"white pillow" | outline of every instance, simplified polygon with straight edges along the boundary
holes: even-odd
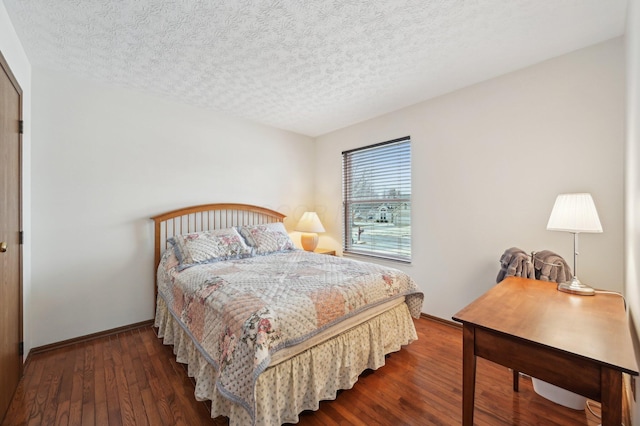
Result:
[[[246,245],[244,240],[234,228],[227,228],[225,229],[198,232],[172,237],[167,241],[173,245],[174,253],[179,263],[178,270],[182,270],[188,267],[199,264],[210,263],[225,260],[243,258],[252,256],[252,248]]]
[[[261,255],[278,252],[294,250],[295,246],[288,234],[282,222],[273,222],[275,223],[237,227],[240,233],[248,245],[254,249],[255,254]]]

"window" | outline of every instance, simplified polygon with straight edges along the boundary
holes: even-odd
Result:
[[[365,255],[409,262],[411,261],[411,153],[410,136],[398,139],[344,152],[343,154],[344,252]]]

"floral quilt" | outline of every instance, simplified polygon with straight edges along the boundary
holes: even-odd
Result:
[[[404,295],[412,317],[419,317],[423,298],[414,281],[400,270],[338,257],[311,253],[299,250],[198,265],[179,271],[178,262],[170,249],[164,255],[158,271],[158,290],[173,315],[192,337],[199,350],[218,372],[216,385],[221,394],[244,407],[254,419],[255,399],[254,390],[257,377],[268,367],[272,355],[279,350],[294,345],[311,337],[325,329],[368,308]]]

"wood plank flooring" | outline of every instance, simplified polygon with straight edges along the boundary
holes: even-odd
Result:
[[[24,374],[2,425],[226,425],[227,418],[210,419],[208,404],[195,401],[193,381],[187,377],[185,368],[175,361],[171,348],[162,344],[152,327],[147,326],[121,333],[33,355],[26,366]],[[462,336],[461,329],[427,319],[415,320],[419,340],[388,357],[386,365],[374,372],[366,371],[352,389],[339,392],[336,400],[322,402],[318,411],[301,413],[299,425],[461,425],[461,366]],[[511,372],[505,368],[478,358],[476,395],[475,424],[480,426],[517,425],[577,425],[598,426],[599,420],[587,411],[575,411],[555,404],[537,395],[533,390],[529,379],[521,378],[519,394],[512,391]]]

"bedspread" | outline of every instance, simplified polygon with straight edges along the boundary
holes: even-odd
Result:
[[[399,270],[359,261],[295,250],[288,252],[194,266],[179,272],[175,269],[176,261],[171,253],[165,254],[158,270],[158,291],[173,315],[194,341],[198,349],[217,371],[216,386],[221,394],[245,408],[255,420],[255,385],[257,378],[269,365],[271,355],[283,348],[294,345],[351,316],[390,299],[404,296],[412,317],[419,317],[423,298],[412,279]]]

